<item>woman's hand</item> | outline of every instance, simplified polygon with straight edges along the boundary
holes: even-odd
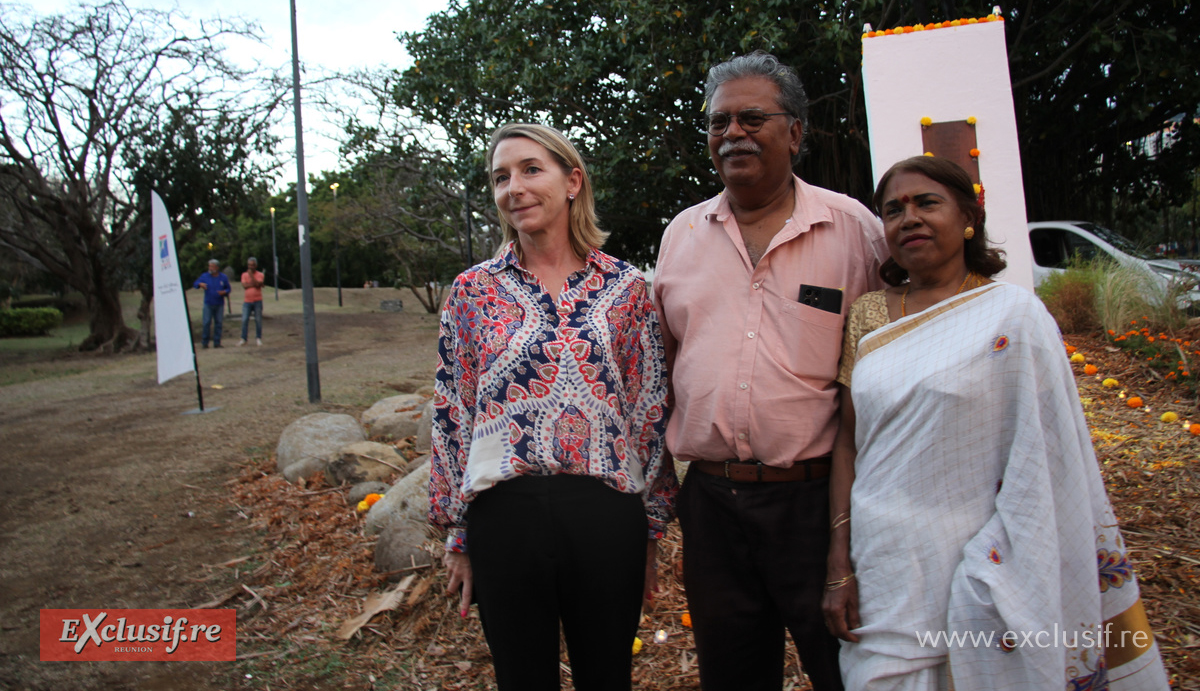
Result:
[[[657,571],[657,540],[649,539],[647,545],[645,575],[645,581],[643,597],[645,602],[652,602],[655,596],[661,592],[658,582]]]
[[[473,578],[469,559],[466,554],[454,552],[445,552],[443,560],[448,572],[448,578],[447,594],[455,594],[461,587],[460,604],[460,617],[467,617],[472,596]]]
[[[827,576],[828,583],[836,583],[848,578],[843,584],[832,590],[826,590],[822,602],[822,608],[827,628],[832,635],[850,642],[858,642],[859,637],[850,631],[861,626],[857,582],[853,576],[853,572],[848,566],[836,567],[831,564]]]

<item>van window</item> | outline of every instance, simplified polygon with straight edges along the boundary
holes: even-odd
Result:
[[[1076,257],[1089,262],[1103,252],[1101,248],[1084,236],[1066,229],[1056,228],[1040,228],[1031,230],[1029,235],[1035,263],[1041,267],[1065,269],[1072,258]]]
[[[1093,242],[1082,236],[1068,231],[1065,234],[1067,240],[1068,252],[1072,255],[1085,261],[1089,261],[1095,258],[1099,249]]]
[[[1065,268],[1068,256],[1064,236],[1066,232],[1060,229],[1050,228],[1038,228],[1030,230],[1029,235],[1034,261],[1040,266],[1048,268]]]

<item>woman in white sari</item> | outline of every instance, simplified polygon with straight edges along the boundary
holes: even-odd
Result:
[[[896,163],[883,177],[875,194],[892,257],[880,270],[890,289],[861,296],[850,309],[842,363],[842,425],[834,452],[831,485],[832,537],[824,611],[831,632],[843,639],[842,668],[847,690],[1034,689],[1168,689],[1168,683],[1138,595],[1138,588],[1099,473],[1071,370],[1055,324],[1038,299],[1024,289],[990,280],[1005,266],[1001,253],[987,246],[983,208],[965,171],[949,160],[921,156]]]

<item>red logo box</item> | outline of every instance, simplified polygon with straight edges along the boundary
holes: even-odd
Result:
[[[236,657],[236,611],[231,609],[44,609],[40,611],[40,660],[48,661],[234,661]]]

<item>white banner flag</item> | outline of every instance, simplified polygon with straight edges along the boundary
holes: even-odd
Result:
[[[194,354],[173,234],[165,205],[156,193],[151,192],[153,256],[152,262],[154,287],[154,312],[158,373],[158,382],[161,384],[178,375],[194,371]]]

